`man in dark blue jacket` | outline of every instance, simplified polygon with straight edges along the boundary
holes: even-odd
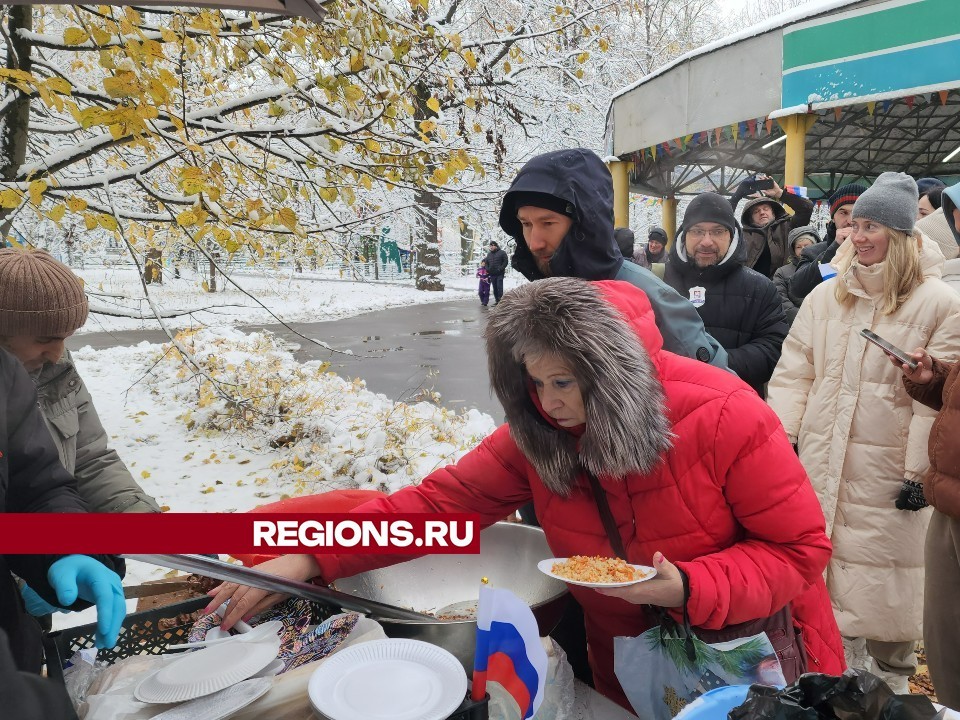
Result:
[[[721,345],[704,331],[703,323],[690,303],[648,270],[624,259],[614,237],[613,186],[610,172],[599,156],[585,148],[551,152],[534,157],[521,168],[503,199],[499,219],[500,227],[517,242],[511,265],[531,281],[551,276],[577,277],[588,280],[619,280],[629,282],[646,293],[652,305],[665,350],[726,368],[726,354]]]

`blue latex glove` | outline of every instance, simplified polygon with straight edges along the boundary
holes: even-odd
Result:
[[[63,610],[50,604],[26,584],[22,584],[20,590],[27,612],[31,615],[38,617],[58,612],[63,612]]]
[[[70,555],[55,562],[48,571],[48,581],[57,594],[58,601],[65,607],[72,605],[78,597],[96,605],[97,617],[96,648],[111,648],[116,645],[121,625],[126,613],[126,606],[120,578],[117,574],[98,561],[86,555]]]

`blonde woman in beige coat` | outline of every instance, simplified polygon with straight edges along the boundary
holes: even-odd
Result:
[[[928,467],[927,442],[935,412],[908,397],[897,371],[881,351],[861,338],[860,329],[869,329],[903,349],[925,348],[932,355],[953,360],[960,354],[960,297],[939,279],[944,259],[935,244],[914,231],[917,191],[914,179],[901,173],[884,173],[856,202],[853,212],[854,232],[834,258],[838,277],[821,284],[806,298],[784,344],[782,356],[768,387],[768,402],[778,414],[817,491],[834,548],[826,578],[838,624],[843,635],[848,665],[867,669],[884,678],[898,692],[907,692],[907,678],[916,671],[915,643],[922,637],[925,533],[930,516],[919,485]]]

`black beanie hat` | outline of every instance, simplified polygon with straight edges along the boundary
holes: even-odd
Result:
[[[701,222],[710,222],[722,225],[729,229],[731,237],[735,237],[739,230],[739,225],[736,221],[733,210],[729,201],[723,197],[715,193],[706,192],[696,196],[687,207],[683,218],[680,235],[684,235],[689,228]]]
[[[648,230],[648,241],[654,239],[654,237],[659,237],[659,242],[664,245],[668,245],[668,240],[666,231],[663,228],[654,226]]]
[[[522,207],[529,206],[541,208],[553,211],[570,217],[574,216],[574,208],[571,203],[559,197],[546,193],[524,191],[512,193],[511,199],[515,213]]]

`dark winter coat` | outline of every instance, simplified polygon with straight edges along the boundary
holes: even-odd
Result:
[[[557,278],[509,292],[490,318],[486,333],[491,382],[509,420],[457,463],[431,473],[421,483],[357,508],[354,512],[473,512],[487,527],[532,499],[553,555],[615,555],[582,468],[592,470],[606,495],[629,562],[647,564],[658,550],[687,574],[690,589],[686,605],[692,625],[713,629],[768,616],[788,604],[810,659],[809,670],[838,675],[844,670],[843,649],[822,575],[830,556],[823,515],[808,478],[770,409],[736,377],[662,350],[648,297],[619,281],[590,284]],[[583,608],[596,690],[626,707],[626,699],[614,672],[614,637],[639,635],[650,627],[651,618],[641,607],[582,587],[569,588]],[[524,348],[553,345],[575,366],[588,418],[582,429],[566,430],[550,423],[540,408],[516,355]],[[407,559],[402,556],[316,555],[324,582]],[[516,568],[519,573],[536,572],[532,566]]]
[[[93,512],[161,512],[157,502],[140,487],[116,452],[108,446],[108,437],[101,423],[92,398],[68,353],[58,363],[45,363],[36,379],[41,410],[64,467],[76,479],[81,496]]]
[[[78,493],[76,483],[59,462],[58,454],[40,412],[34,384],[18,360],[5,351],[0,350],[0,512],[32,513],[39,512],[86,512],[87,508]],[[15,661],[20,670],[39,672],[41,655],[40,630],[36,621],[26,613],[12,574],[14,572],[50,604],[59,604],[47,578],[47,570],[61,555],[2,555],[0,559],[0,629],[6,632]],[[108,556],[93,556],[118,573],[123,575],[123,560]],[[69,609],[88,607],[87,603],[79,601]],[[0,513],[0,529],[4,522]]]
[[[20,671],[15,664],[6,633],[0,629],[0,705],[3,709],[2,717],[18,720],[77,720],[77,716],[64,685],[51,679],[42,677],[34,673]]]
[[[778,201],[771,198],[758,198],[749,200],[741,213],[741,222],[746,248],[744,265],[770,277],[780,267],[789,262],[788,249],[788,237],[791,230],[808,225],[812,216],[814,206],[811,200],[784,191]],[[754,206],[767,202],[773,207],[775,217],[768,225],[761,227],[754,225],[750,218],[750,211]],[[795,211],[791,218],[782,205],[787,205]]]
[[[490,250],[485,258],[487,263],[487,271],[491,277],[504,275],[508,265],[509,260],[505,251],[499,247],[495,250]]]
[[[824,241],[810,246],[803,250],[796,270],[790,278],[789,291],[791,295],[801,301],[824,280],[819,265],[831,263],[840,247],[836,241],[837,226],[832,221],[828,224]]]
[[[802,300],[793,298],[789,291],[789,283],[797,268],[797,258],[794,257],[789,264],[777,269],[772,280],[780,297],[783,310],[788,326],[792,323],[798,312]]]
[[[739,236],[734,239],[722,263],[701,269],[687,257],[684,245],[684,232],[681,228],[666,267],[664,280],[685,297],[691,298],[691,287],[705,288],[705,303],[697,308],[706,328],[727,350],[730,369],[759,393],[771,376],[780,356],[781,346],[789,330],[777,290],[771,280],[743,266],[745,255],[745,245]]]
[[[783,308],[789,327],[796,316],[802,303],[802,299],[790,294],[790,281],[797,269],[799,260],[795,252],[797,242],[804,237],[819,238],[813,227],[795,230],[791,234],[792,239],[789,248],[790,262],[777,270],[774,274],[773,281],[781,298]]]
[[[631,283],[647,294],[651,302],[665,347],[669,351],[726,368],[726,353],[718,342],[704,331],[701,319],[686,301],[650,271],[624,259],[614,239],[613,186],[610,172],[599,157],[590,150],[574,149],[547,153],[534,158],[524,165],[504,197],[499,218],[500,227],[517,242],[511,265],[531,281],[544,278],[526,244],[511,195],[521,192],[545,193],[564,200],[574,207],[573,225],[550,262],[551,275],[594,280],[621,280]]]

